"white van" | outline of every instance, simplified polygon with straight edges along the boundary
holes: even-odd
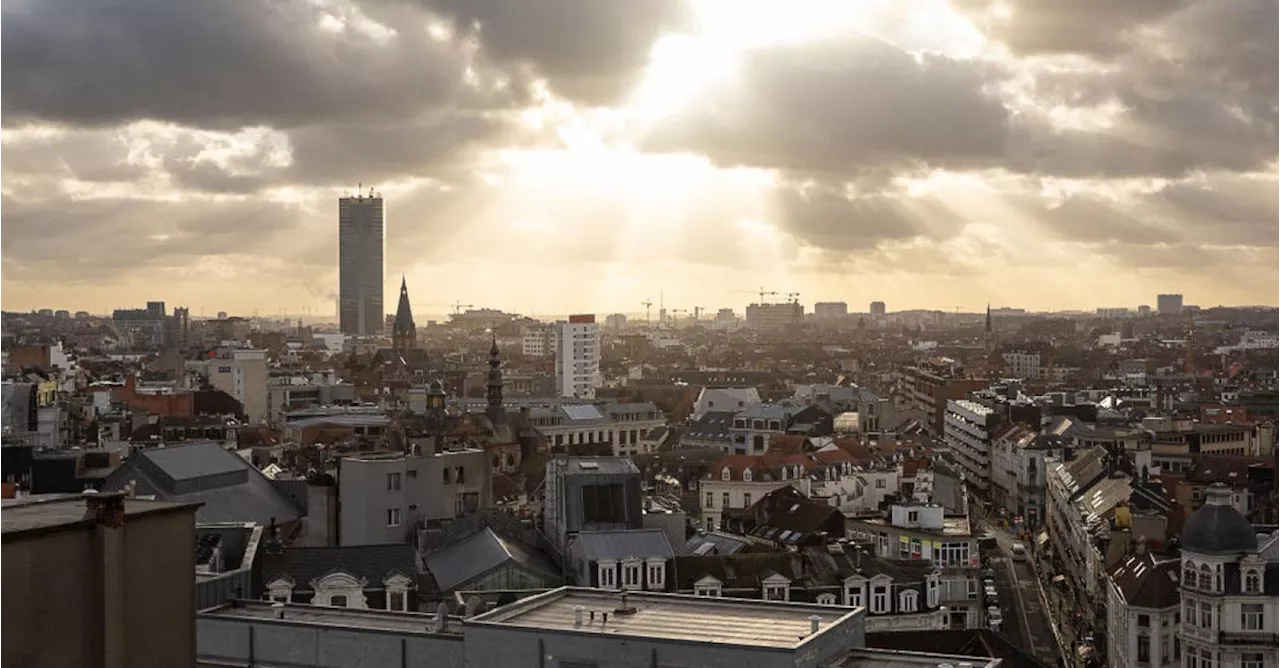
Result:
[[[1021,543],[1014,543],[1011,547],[1011,558],[1015,561],[1025,561],[1027,557],[1025,546]]]

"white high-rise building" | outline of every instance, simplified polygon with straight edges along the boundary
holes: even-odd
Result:
[[[552,339],[556,357],[556,384],[560,396],[589,399],[595,399],[595,390],[603,384],[600,369],[601,352],[600,347],[600,330],[593,314],[571,315],[568,320],[555,323]]]

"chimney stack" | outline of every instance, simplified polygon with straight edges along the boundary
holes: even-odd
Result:
[[[85,495],[86,503],[86,519],[92,519],[98,524],[111,528],[118,528],[124,525],[126,492],[103,492]]]

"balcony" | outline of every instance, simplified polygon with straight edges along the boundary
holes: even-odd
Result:
[[[1280,644],[1280,634],[1263,631],[1221,631],[1219,635],[1219,644],[1234,646],[1262,646],[1273,648]]]

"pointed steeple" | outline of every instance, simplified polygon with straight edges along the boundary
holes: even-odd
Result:
[[[500,355],[498,346],[496,342],[496,332],[492,336],[492,342],[489,354],[489,368],[487,386],[487,402],[490,407],[501,408],[503,403],[503,380]]]
[[[989,335],[992,331],[992,321],[991,308],[989,303],[986,308],[985,328],[985,332]]]
[[[393,324],[393,346],[398,353],[402,355],[414,346],[416,339],[416,328],[411,310],[406,281],[402,274],[402,282],[397,310]]]

